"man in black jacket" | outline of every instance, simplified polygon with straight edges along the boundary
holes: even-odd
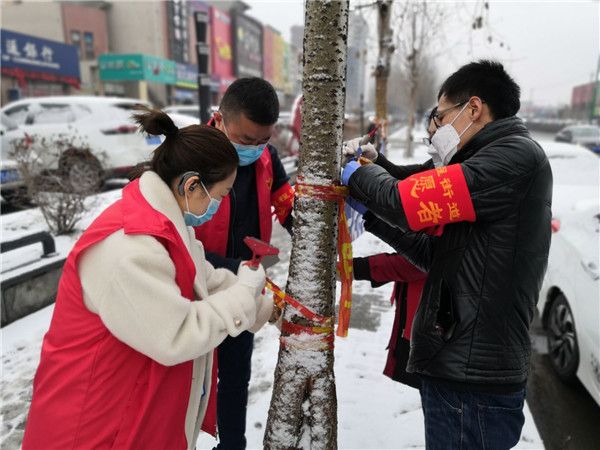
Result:
[[[407,370],[421,376],[427,448],[511,448],[518,442],[524,421],[523,410],[531,349],[528,331],[546,267],[551,231],[552,172],[545,154],[518,117],[520,89],[498,62],[480,61],[465,65],[447,79],[439,90],[437,111],[433,118],[437,129],[431,140],[432,159],[422,165],[396,166],[377,154],[375,164],[361,165],[354,160],[346,165],[342,177],[352,196],[368,208],[386,241],[428,275],[412,328],[410,354]],[[425,227],[444,224],[444,233],[439,238],[419,232]]]

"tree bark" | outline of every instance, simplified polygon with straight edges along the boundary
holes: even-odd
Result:
[[[419,74],[418,61],[420,57],[420,48],[417,48],[417,37],[416,16],[413,10],[411,21],[411,34],[412,52],[407,59],[408,59],[409,86],[409,100],[408,119],[404,157],[408,158],[412,157],[414,153],[413,146],[413,128],[415,120],[416,99],[418,84],[418,76]]]
[[[332,345],[323,344],[324,340],[333,339],[333,327],[324,333],[291,332],[286,324],[313,327],[320,325],[307,319],[291,306],[287,306],[284,312],[280,347],[274,382],[274,387],[264,439],[264,449],[337,449],[337,401],[333,366],[334,358]],[[340,179],[341,156],[344,116],[347,37],[349,1],[314,1],[306,2],[303,62],[303,103],[298,178],[308,185],[326,186]],[[297,195],[294,207],[294,224],[289,276],[286,293],[319,315],[333,318],[335,314],[335,271],[336,267],[338,202],[304,194]]]
[[[390,59],[394,51],[393,36],[390,26],[390,21],[392,6],[392,0],[377,0],[378,20],[379,54],[375,70],[375,102],[376,124],[382,123],[382,136],[387,136],[387,121],[388,117],[387,108],[387,94],[388,80],[390,72]],[[379,148],[380,143],[377,139],[377,147]]]

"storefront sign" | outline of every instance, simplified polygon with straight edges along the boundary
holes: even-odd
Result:
[[[0,34],[1,42],[1,62],[2,68],[38,72],[80,79],[79,56],[75,46],[9,31],[3,29]]]
[[[144,79],[143,62],[143,55],[139,54],[129,55],[104,55],[99,55],[99,70],[101,80],[140,80]]]
[[[151,81],[167,84],[175,84],[176,78],[176,73],[175,62],[147,55],[143,55],[144,69],[144,80]]]
[[[176,63],[176,79],[175,86],[182,87],[192,89],[197,89],[198,85],[197,81],[198,71],[196,67],[179,63]]]
[[[246,77],[262,77],[263,64],[262,63],[262,50],[263,44],[262,33],[263,27],[259,22],[249,17],[239,13],[233,14],[233,29],[232,31],[234,42],[235,53],[237,64],[234,71],[235,76],[239,78]]]
[[[274,47],[274,41],[276,33],[272,28],[268,27],[264,27],[263,32],[263,77],[273,85],[274,71],[274,57],[273,53]]]
[[[211,52],[210,56],[211,66],[211,73],[216,75],[220,78],[223,77],[227,79],[233,78],[233,64],[231,38],[231,20],[228,14],[212,6],[210,13],[211,32],[210,34]]]
[[[166,84],[175,84],[176,80],[176,73],[175,62],[162,59],[151,56],[139,54],[127,55],[105,55],[99,55],[99,65],[100,79],[104,81],[111,80],[142,80],[158,82]]]

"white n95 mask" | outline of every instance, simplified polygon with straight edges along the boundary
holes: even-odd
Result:
[[[468,129],[473,123],[472,121],[459,135],[452,125],[469,104],[467,103],[452,121],[452,122],[441,127],[436,131],[431,139],[431,147],[429,147],[428,152],[432,157],[434,164],[436,168],[447,165],[457,151],[457,147],[460,142],[460,138]],[[431,149],[432,146],[434,150]]]

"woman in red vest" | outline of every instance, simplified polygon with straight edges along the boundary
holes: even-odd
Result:
[[[202,244],[195,239],[193,227],[209,220],[232,187],[238,164],[237,153],[225,135],[212,127],[196,124],[179,130],[165,113],[140,107],[135,117],[143,131],[153,135],[166,135],[165,140],[154,152],[148,167],[136,169],[131,182],[123,190],[122,198],[106,209],[81,236],[65,263],[50,328],[44,339],[40,364],[35,377],[33,396],[22,449],[61,448],[193,449],[206,411],[210,389],[214,348],[228,336],[236,336],[246,330],[255,331],[266,322],[272,312],[273,300],[261,294],[265,283],[265,270],[242,265],[236,275],[225,269],[215,269],[206,261]]]

